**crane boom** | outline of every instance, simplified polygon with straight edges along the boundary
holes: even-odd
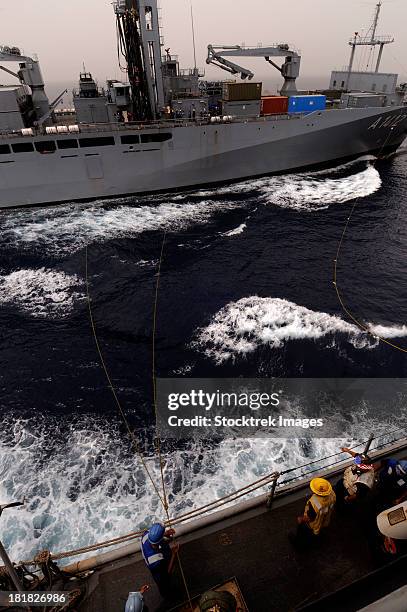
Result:
[[[239,74],[242,79],[252,79],[255,74],[251,71],[225,58],[227,57],[262,57],[280,72],[284,79],[284,84],[280,92],[289,95],[297,92],[296,84],[296,80],[300,72],[301,57],[297,51],[290,49],[288,44],[281,44],[268,47],[245,47],[237,45],[235,46],[220,46],[208,45],[208,49],[207,64],[212,64],[232,74]],[[285,57],[285,63],[280,67],[270,59],[272,57]]]
[[[32,58],[21,54],[20,50],[16,47],[0,46],[0,61],[7,62],[19,62],[19,69],[17,76],[22,83],[31,89],[32,100],[36,116],[38,120],[46,115],[49,116],[50,106],[48,98],[45,92],[45,87],[38,60]],[[14,75],[15,74],[5,68],[5,71]]]

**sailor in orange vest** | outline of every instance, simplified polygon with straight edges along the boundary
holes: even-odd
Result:
[[[297,518],[298,526],[297,533],[293,541],[294,544],[304,544],[314,540],[314,536],[318,536],[322,530],[328,526],[333,512],[336,500],[336,496],[329,481],[322,478],[314,478],[310,483],[310,488],[313,494],[307,501],[305,507],[303,515]]]

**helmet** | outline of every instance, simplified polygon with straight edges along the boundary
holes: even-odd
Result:
[[[151,544],[158,544],[163,540],[165,532],[165,527],[163,523],[158,522],[153,524],[150,528],[148,532],[148,539]]]
[[[321,478],[314,478],[310,483],[310,487],[312,492],[317,495],[324,496],[328,496],[332,491],[332,487],[329,481],[325,479]]]

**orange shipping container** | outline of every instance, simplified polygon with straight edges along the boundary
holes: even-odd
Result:
[[[288,97],[280,96],[270,96],[268,97],[262,97],[262,115],[283,114],[288,112]]]

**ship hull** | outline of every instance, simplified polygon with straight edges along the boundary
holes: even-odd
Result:
[[[163,127],[139,130],[131,128],[89,133],[84,128],[74,138],[103,136],[114,139],[114,145],[60,150],[47,154],[36,152],[0,154],[0,207],[4,208],[97,199],[174,190],[234,181],[263,175],[288,172],[338,161],[370,153],[379,154],[398,149],[407,135],[407,106],[400,107],[332,110],[304,115],[291,115],[241,122]],[[122,144],[121,136],[124,132],[127,136],[147,133],[151,135],[164,133],[168,140],[134,145]],[[32,141],[51,140],[50,136],[31,138],[1,138],[0,144]],[[54,140],[72,139],[73,135],[65,136],[54,136]]]

